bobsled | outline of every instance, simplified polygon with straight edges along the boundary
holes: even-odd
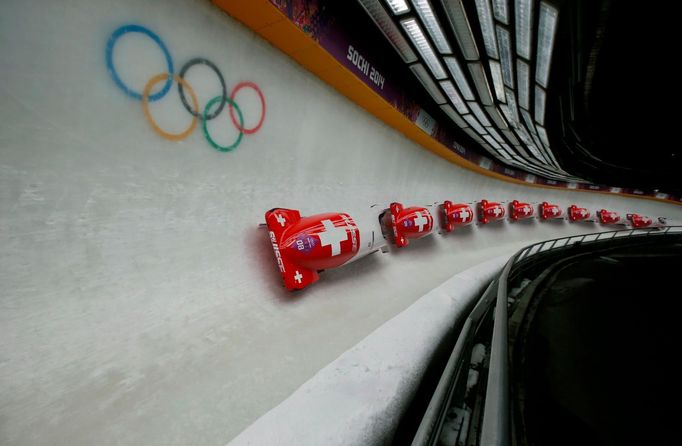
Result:
[[[430,211],[425,207],[411,207],[405,208],[401,203],[395,202],[390,205],[389,209],[385,210],[379,218],[382,223],[384,228],[384,234],[389,236],[392,242],[398,247],[403,247],[408,245],[410,239],[418,239],[433,233],[434,229],[434,220]]]
[[[321,270],[338,267],[359,259],[386,246],[385,240],[378,234],[380,227],[367,222],[358,224],[348,213],[326,213],[303,217],[298,210],[275,208],[265,213],[266,224],[278,267],[283,278],[285,287],[289,290],[301,289],[317,281]]]
[[[605,224],[606,225],[611,224],[615,224],[620,223],[621,219],[620,215],[616,212],[603,209],[597,210],[597,216],[601,224]]]
[[[653,219],[649,217],[637,214],[631,213],[633,214],[626,214],[626,218],[629,220],[631,225],[635,228],[644,228],[652,226],[653,222]]]
[[[590,218],[590,212],[585,208],[578,207],[577,205],[573,204],[568,208],[568,214],[570,222],[581,221],[585,220]]]
[[[546,202],[542,202],[540,206],[540,215],[543,220],[551,219],[556,218],[560,218],[562,214],[561,208],[557,205]]]
[[[530,204],[513,200],[510,204],[510,218],[514,221],[521,219],[529,218],[533,216],[533,208]]]
[[[468,204],[456,203],[447,200],[442,204],[443,212],[443,225],[446,232],[451,232],[457,227],[470,225],[474,218],[474,213],[472,209]]]
[[[479,220],[482,224],[486,224],[491,221],[500,220],[504,217],[505,213],[504,207],[500,203],[494,202],[490,202],[486,200],[480,201],[478,206]]]

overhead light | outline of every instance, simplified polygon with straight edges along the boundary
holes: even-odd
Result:
[[[505,29],[497,25],[496,29],[497,37],[499,44],[499,49],[503,80],[506,85],[511,88],[514,88],[513,71],[513,60],[511,46],[511,38],[509,32]]]
[[[529,103],[530,75],[530,69],[528,64],[521,59],[517,59],[517,75],[518,95],[519,103],[520,107],[527,110],[530,108]]]
[[[552,151],[548,148],[546,148],[548,156],[549,156],[550,160],[550,164],[554,166],[558,171],[564,172],[560,167]]]
[[[516,137],[512,131],[502,129],[504,130],[501,130],[505,137],[510,141],[512,145],[516,146],[520,144],[519,140]]]
[[[472,127],[478,134],[482,135],[486,135],[487,133],[486,131],[480,124],[473,115],[469,114],[467,114],[463,116],[463,117],[470,127]]]
[[[427,91],[432,97],[437,104],[445,104],[447,101],[443,95],[438,87],[432,79],[425,68],[420,64],[415,64],[410,66],[413,73],[419,80]]]
[[[417,57],[413,50],[389,15],[381,5],[378,0],[358,0],[362,6],[396,51],[401,57],[405,63],[410,63],[416,61]]]
[[[438,50],[442,53],[453,53],[447,39],[444,34],[440,24],[436,16],[433,11],[432,7],[428,0],[412,0],[412,3],[426,28],[433,40]]]
[[[531,158],[531,159],[527,160],[524,170],[539,174],[544,177],[549,177],[551,174],[540,166],[537,161]]]
[[[535,121],[541,125],[544,125],[546,99],[545,90],[536,85],[535,90],[535,108],[534,112]]]
[[[489,134],[494,137],[496,141],[501,144],[505,142],[501,135],[497,132],[497,130],[491,127],[490,127],[488,128],[487,129]]]
[[[510,156],[508,160],[512,160],[512,156],[514,156],[516,152],[514,151],[512,147],[505,143],[500,145],[502,146],[502,147]]]
[[[493,0],[493,10],[495,18],[499,21],[505,24],[508,24],[508,13],[507,0]]]
[[[490,59],[489,64],[490,68],[496,97],[501,102],[506,102],[504,91],[504,85],[502,75],[501,67],[499,62]]]
[[[504,131],[504,130],[508,129],[508,125],[506,121],[497,108],[493,106],[485,106],[486,111],[493,121],[497,126],[499,128]]]
[[[536,159],[535,155],[531,156],[526,152],[527,161],[531,164],[530,165],[537,169],[545,169],[548,165],[542,160],[540,160]]]
[[[561,167],[558,162],[553,152],[550,147],[545,147],[548,155],[550,159],[551,164],[555,166],[556,168],[562,172],[566,173]]]
[[[509,163],[515,167],[521,169],[525,169],[525,165],[517,160],[515,159],[511,159],[513,160],[509,160]]]
[[[490,135],[482,135],[483,137],[492,147],[496,149],[500,149],[501,147],[499,143]]]
[[[514,129],[516,133],[524,144],[527,146],[533,144],[532,138],[530,136],[525,128],[526,127],[521,126]]]
[[[547,88],[555,35],[557,26],[558,16],[558,9],[544,2],[540,2],[537,50],[537,58],[535,78],[537,83]]]
[[[551,149],[549,142],[547,133],[545,128],[539,125],[536,125],[536,128],[539,138],[543,145],[549,158],[551,164],[560,169],[559,163],[554,155],[554,153]]]
[[[526,125],[526,126],[531,133],[535,133],[535,128],[534,123],[530,114],[527,110],[521,109],[521,114]]]
[[[547,166],[559,170],[559,167],[550,150],[542,144],[538,137],[534,134],[531,134],[536,147],[538,148]]]
[[[550,146],[547,133],[544,127],[538,125],[536,127],[539,137],[543,144],[547,146],[548,147]]]
[[[485,144],[485,142],[472,128],[468,127],[464,128],[462,128],[463,131],[479,144]]]
[[[518,55],[528,60],[531,60],[531,34],[532,26],[533,6],[534,0],[515,0],[515,7],[516,39],[516,47]]]
[[[562,176],[551,171],[545,168],[540,167],[532,163],[517,156],[512,156],[513,162],[522,167],[524,170],[536,173],[543,177],[556,179],[563,180]]]
[[[483,126],[488,127],[492,125],[478,103],[474,102],[466,102],[478,120]]]
[[[483,66],[481,63],[469,63],[468,66],[474,81],[475,86],[479,95],[480,100],[483,105],[493,105],[493,100],[492,96]]]
[[[467,127],[469,125],[462,118],[451,106],[446,104],[447,105],[441,105],[441,109],[461,128]]]
[[[544,164],[548,163],[547,162],[544,158],[541,153],[534,144],[528,144],[527,146],[532,155],[537,159]]]
[[[535,157],[540,160],[545,167],[550,167],[551,163],[549,162],[549,158],[545,152],[545,150],[542,145],[538,145],[539,141],[537,136],[533,136],[533,143],[532,145],[535,150]]]
[[[508,106],[505,104],[500,104],[499,107],[500,110],[508,122],[510,127],[514,128],[518,128],[518,123],[514,121],[514,117]]]
[[[465,104],[463,100],[457,91],[457,90],[450,80],[440,82],[441,87],[446,94],[450,99],[450,100],[455,107],[458,112],[464,114],[468,113],[468,109]]]
[[[489,0],[476,0],[476,7],[482,32],[486,53],[493,58],[498,59],[498,53],[492,14],[490,6]]]
[[[466,60],[479,60],[479,54],[467,16],[461,0],[441,0],[442,4],[458,42],[463,55]]]
[[[475,100],[475,97],[462,70],[460,65],[456,58],[452,57],[443,57],[445,63],[462,93],[463,97],[468,101]]]
[[[552,173],[548,170],[533,166],[527,165],[526,164],[525,169],[526,170],[530,171],[540,176],[548,179],[552,179],[560,181],[564,181],[564,178],[560,175]]]
[[[409,7],[406,1],[407,0],[386,0],[386,2],[395,15],[396,14],[397,15],[402,14],[408,12],[410,8]]]
[[[546,168],[551,171],[555,172],[555,168],[552,164],[548,156],[545,151],[542,147],[539,148],[542,157],[544,161],[543,163],[545,168]]]
[[[514,92],[510,88],[505,88],[505,95],[508,109],[512,116],[512,120],[518,124],[519,122],[518,109],[516,100]]]
[[[549,163],[549,159],[547,155],[546,156],[544,147],[536,134],[531,132],[531,137],[533,140],[535,147],[539,150],[542,155],[543,153],[543,159],[548,163]]]
[[[416,20],[413,17],[408,19],[405,19],[400,22],[425,62],[436,78],[437,79],[445,79],[447,76],[439,60],[434,51]]]
[[[512,159],[508,152],[502,148],[497,152],[501,155],[507,160],[511,160]]]

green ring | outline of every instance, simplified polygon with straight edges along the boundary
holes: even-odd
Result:
[[[213,148],[222,152],[228,152],[236,148],[240,143],[243,136],[243,132],[239,130],[239,135],[234,143],[228,146],[221,146],[214,141],[210,135],[207,126],[209,120],[207,118],[210,108],[216,103],[224,100],[229,104],[236,109],[239,119],[241,129],[244,127],[244,123],[243,116],[237,104],[233,100],[228,97],[219,95],[211,99],[206,105],[203,114],[203,131],[206,138]]]

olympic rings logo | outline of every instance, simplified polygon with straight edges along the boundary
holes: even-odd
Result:
[[[127,95],[141,102],[144,116],[154,131],[164,138],[173,141],[179,141],[183,140],[193,133],[199,121],[201,121],[204,135],[209,144],[218,151],[227,152],[236,148],[241,142],[243,136],[253,134],[259,131],[265,119],[266,109],[265,97],[257,84],[249,81],[239,83],[233,88],[228,96],[225,81],[221,72],[213,62],[201,57],[194,58],[185,63],[177,74],[175,74],[173,61],[168,49],[159,36],[144,26],[129,24],[117,28],[108,39],[106,46],[106,60],[107,68],[115,84]],[[163,53],[166,63],[167,72],[158,74],[149,79],[141,92],[134,91],[122,81],[113,63],[113,53],[115,45],[120,38],[129,33],[139,33],[148,37],[156,43]],[[179,95],[185,109],[193,116],[190,125],[184,130],[178,133],[171,133],[161,128],[154,119],[149,109],[149,102],[154,102],[164,97],[171,88],[173,81],[177,82]],[[201,113],[195,92],[185,78],[188,71],[196,65],[203,65],[211,69],[216,75],[220,83],[222,92],[208,101]],[[218,117],[227,104],[231,122],[240,133],[232,144],[224,146],[219,145],[210,135],[207,124],[211,120]],[[242,111],[235,101],[235,97],[239,91],[246,88],[253,89],[259,97],[262,111],[260,118],[256,124],[249,128],[245,127]],[[161,82],[165,82],[160,90],[152,95],[152,88]],[[190,101],[186,98],[189,94]]]

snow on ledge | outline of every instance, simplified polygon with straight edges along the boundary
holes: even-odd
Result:
[[[430,360],[441,339],[453,326],[456,320],[466,316],[462,313],[472,301],[480,295],[487,285],[501,270],[509,256],[502,256],[490,260],[459,273],[422,297],[404,311],[388,321],[316,374],[284,401],[261,417],[230,442],[230,446],[275,444],[308,445],[362,445],[383,444],[391,441],[399,417],[411,400]]]

